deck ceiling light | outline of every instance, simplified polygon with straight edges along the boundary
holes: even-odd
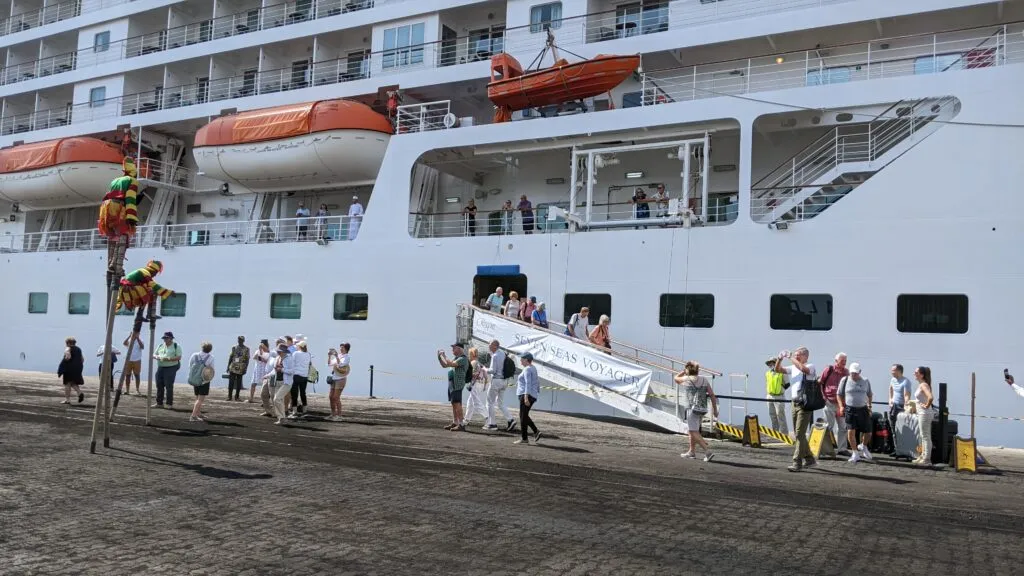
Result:
[[[780,56],[778,56],[775,60],[777,64],[781,64],[785,61],[784,57]]]
[[[625,172],[625,179],[639,179],[644,177],[644,172],[640,171],[636,171],[632,172]]]
[[[457,203],[460,201],[460,197],[445,197],[445,202],[450,204]]]

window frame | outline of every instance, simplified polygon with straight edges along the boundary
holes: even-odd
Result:
[[[926,334],[959,335],[968,334],[970,327],[970,298],[964,293],[930,293],[926,294],[914,293],[903,293],[896,296],[896,328],[899,333],[906,334]],[[927,325],[919,319],[914,320],[919,325],[910,327],[906,326],[910,322],[906,316],[910,314],[909,307],[917,307],[930,308],[932,314],[936,314],[935,310],[944,306],[950,306],[955,308],[949,315],[951,319],[949,323],[959,328],[952,330],[941,330],[937,322],[934,329],[926,329]],[[909,298],[924,299],[932,299],[932,302],[907,302]],[[946,298],[946,302],[939,301]],[[958,302],[953,302],[954,298]],[[962,325],[962,330],[958,327]]]
[[[270,308],[269,314],[271,319],[290,320],[300,320],[302,316],[302,294],[297,292],[295,293],[285,293],[275,292],[270,294],[269,304]],[[298,313],[294,316],[285,316],[279,315],[281,312],[275,312],[275,299],[284,296],[290,297],[294,300],[297,296],[298,303],[297,305]],[[278,310],[284,309],[283,305],[277,305]],[[287,307],[296,306],[292,304]]]
[[[241,318],[242,300],[242,293],[214,293],[212,299],[212,318]],[[225,314],[218,314],[218,297],[230,297],[232,296],[237,296],[238,298],[237,312],[234,314],[223,315]],[[221,307],[223,310],[225,307]]]
[[[365,321],[368,319],[369,299],[368,293],[334,293],[332,299],[332,316],[334,320],[341,321]],[[361,309],[357,306],[353,306],[354,310],[344,310],[340,312],[338,307],[339,297],[344,298],[346,305],[350,303],[349,297],[355,299],[361,298],[365,300],[365,307]],[[365,310],[367,315],[360,318],[354,318],[351,316]]]
[[[109,50],[110,46],[110,30],[105,31],[94,34],[93,52],[96,53],[105,52]]]
[[[787,331],[796,331],[827,332],[832,330],[834,326],[834,296],[827,293],[774,293],[770,295],[769,312],[769,325],[772,330]],[[786,298],[788,301],[789,312],[793,312],[791,306],[795,298],[806,298],[810,299],[819,298],[826,298],[825,305],[828,315],[828,327],[794,327],[792,324],[784,325],[775,318],[776,303],[776,298]]]
[[[106,98],[106,85],[102,86],[97,86],[90,89],[89,94],[89,108],[95,108],[101,107],[104,105]],[[96,95],[100,96],[98,99]]]
[[[659,298],[659,310],[658,317],[659,325],[664,328],[692,328],[709,329],[714,327],[715,321],[715,298],[714,294],[708,293],[662,293]],[[675,297],[681,297],[683,302],[681,306],[685,308],[686,304],[690,299],[705,298],[709,298],[711,307],[710,320],[710,324],[706,325],[693,323],[694,322],[687,323],[686,319],[687,315],[685,311],[680,315],[683,319],[682,323],[677,324],[673,323],[666,323],[668,319],[672,317],[666,310],[669,299]],[[698,304],[693,307],[697,308]]]
[[[28,294],[27,313],[30,314],[48,314],[48,292],[29,292]],[[42,294],[42,303],[41,310],[33,308],[33,296],[38,296]]]
[[[567,324],[573,314],[578,313],[583,306],[589,307],[590,311],[588,316],[591,326],[598,325],[601,314],[606,314],[612,319],[612,306],[613,300],[611,294],[605,293],[565,293],[563,296],[563,324]],[[600,298],[607,298],[607,308],[605,311],[603,301],[596,305],[587,298],[592,299],[595,297]],[[572,299],[572,305],[570,307],[570,299]]]
[[[425,22],[416,22],[388,28],[384,30],[382,42],[382,69],[387,70],[422,64],[424,60],[425,32]],[[389,34],[392,39],[389,43]],[[420,38],[416,41],[417,34]]]
[[[69,315],[89,315],[91,307],[91,293],[87,292],[68,292],[68,306],[67,310]],[[85,312],[78,312],[74,311],[72,300],[76,296],[86,296]]]
[[[530,19],[530,33],[537,33],[544,32],[549,29],[554,30],[559,29],[562,25],[562,1],[555,1],[531,6],[529,15]],[[548,17],[544,18],[544,10],[548,9]],[[555,16],[554,10],[557,6],[557,17]]]
[[[176,292],[166,299],[162,299],[160,303],[159,314],[161,318],[182,318],[186,316],[187,312],[187,293],[178,293]],[[169,314],[165,307],[168,301],[175,298],[175,301],[180,298],[183,302],[181,309],[181,314]]]

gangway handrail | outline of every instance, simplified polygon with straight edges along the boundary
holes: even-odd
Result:
[[[587,346],[595,350],[615,356],[621,359],[675,374],[679,371],[674,368],[663,366],[653,362],[619,353],[593,344],[587,340],[575,339],[559,331],[544,328],[524,322],[516,318],[497,313],[473,304],[463,304],[472,308],[475,312],[480,312],[514,322],[532,329],[555,335],[562,338],[570,339],[579,344]],[[641,351],[673,362],[683,362],[667,356],[647,351],[620,341],[612,340],[612,342],[637,351]],[[702,371],[717,377],[723,374],[720,372],[702,367]],[[565,327],[563,323],[549,321],[549,324]]]

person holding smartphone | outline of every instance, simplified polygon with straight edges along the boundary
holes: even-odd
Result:
[[[1024,397],[1024,388],[1020,385],[1015,384],[1013,376],[1009,374],[1008,369],[1004,369],[1004,379],[1006,382],[1019,396]]]

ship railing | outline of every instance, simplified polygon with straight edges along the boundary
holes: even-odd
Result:
[[[550,321],[547,329],[470,304],[458,304],[456,314],[456,338],[473,346],[486,347],[489,336],[474,333],[474,316],[479,315],[500,318],[519,326],[533,335],[543,335],[547,338],[554,339],[556,344],[580,346],[583,354],[591,354],[595,360],[609,356],[641,369],[650,371],[650,384],[646,396],[641,400],[623,395],[590,380],[585,370],[577,372],[562,365],[548,364],[542,357],[535,360],[539,366],[548,367],[549,382],[557,384],[562,380],[570,391],[577,391],[623,410],[631,411],[635,415],[674,430],[679,430],[679,424],[685,420],[685,399],[680,385],[675,383],[674,377],[682,371],[686,361],[616,340],[612,340],[610,350],[596,346],[584,338],[573,338],[565,333],[565,325]],[[670,419],[653,417],[635,406],[630,408],[633,402],[639,402],[645,406],[669,415]],[[701,366],[700,373],[713,381],[723,376],[722,372]],[[615,397],[631,398],[628,402],[617,401]],[[595,386],[602,388],[603,394],[595,394]]]
[[[137,164],[138,176],[139,180],[147,180],[154,183],[170,184],[179,188],[195,189],[195,173],[190,169],[167,162],[142,157]]]
[[[164,248],[194,246],[304,242],[317,243],[348,240],[356,233],[351,228],[354,219],[347,216],[312,216],[308,218],[297,218],[199,223],[167,225],[159,239]]]
[[[70,110],[66,107],[64,108],[40,110],[36,112],[10,115],[0,118],[0,135],[10,135],[67,125],[70,117]]]
[[[108,0],[104,1],[90,0],[74,0],[47,6],[14,15],[0,21],[0,37],[48,24],[68,19],[79,15],[83,7],[87,9],[99,9],[126,2],[128,0]]]
[[[9,65],[0,70],[0,83],[6,85],[61,73],[75,69],[77,52],[69,52],[31,61]]]
[[[646,106],[716,97],[795,88],[840,84],[859,81],[991,67],[1024,62],[1024,23],[978,28],[933,34],[906,36],[804,51],[773,54],[748,59],[717,62],[644,73],[641,104]]]
[[[396,122],[396,132],[400,134],[449,129],[457,126],[457,120],[451,113],[451,104],[449,100],[404,105],[397,107]]]

